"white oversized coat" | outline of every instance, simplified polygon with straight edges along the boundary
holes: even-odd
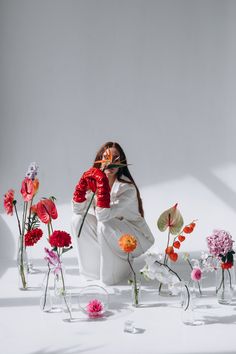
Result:
[[[110,197],[111,201],[110,208],[104,208],[96,207],[96,201],[94,200],[90,208],[84,223],[80,237],[77,237],[79,229],[83,216],[91,198],[92,192],[87,193],[85,202],[79,203],[72,201],[73,216],[72,223],[72,233],[77,250],[80,272],[89,277],[95,279],[101,279],[104,283],[109,285],[116,284],[128,277],[131,269],[127,261],[127,254],[122,251],[119,246],[118,241],[121,235],[128,233],[136,237],[138,245],[136,249],[132,252],[131,257],[136,257],[147,251],[154,244],[154,238],[145,220],[139,213],[138,206],[137,192],[134,185],[116,180],[112,187]],[[124,175],[121,179],[128,180]]]

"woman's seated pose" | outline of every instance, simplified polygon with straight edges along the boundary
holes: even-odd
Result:
[[[119,144],[114,142],[108,142],[101,147],[96,156],[93,167],[84,173],[76,186],[73,197],[72,205],[73,209],[72,232],[77,248],[80,273],[92,279],[101,279],[106,285],[114,285],[128,278],[131,270],[127,260],[127,255],[120,249],[118,241],[123,234],[132,234],[137,240],[137,248],[131,253],[131,257],[137,257],[147,251],[154,244],[154,238],[143,216],[143,209],[139,191],[129,171],[125,154],[123,150]],[[82,230],[78,238],[79,230],[85,213],[95,192],[95,195],[83,224]]]

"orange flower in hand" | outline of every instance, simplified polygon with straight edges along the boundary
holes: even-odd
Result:
[[[137,245],[137,241],[135,237],[129,234],[125,234],[121,236],[119,240],[119,245],[122,250],[126,253],[130,253],[136,249]]]

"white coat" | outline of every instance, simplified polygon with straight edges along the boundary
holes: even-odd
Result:
[[[131,254],[131,258],[139,256],[148,250],[154,244],[154,238],[145,220],[140,214],[138,208],[138,202],[136,189],[133,184],[122,182],[115,180],[110,193],[110,208],[104,208],[96,207],[96,201],[94,200],[90,208],[84,223],[80,237],[77,237],[81,222],[92,195],[91,191],[87,193],[85,202],[79,203],[72,201],[73,216],[72,223],[72,233],[77,250],[80,273],[94,279],[101,279],[105,284],[109,285],[116,284],[125,279],[129,276],[131,270],[127,260],[127,254],[120,249],[118,241],[123,234],[132,234],[137,240],[137,247]],[[121,179],[128,180],[124,175]]]

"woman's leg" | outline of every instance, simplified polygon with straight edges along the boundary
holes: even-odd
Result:
[[[100,278],[105,284],[110,285],[118,284],[119,283],[130,278],[132,279],[131,268],[127,260],[127,254],[120,249],[118,241],[121,235],[125,233],[130,233],[130,229],[124,226],[124,223],[117,219],[113,219],[103,223],[98,221],[98,240],[100,244],[101,248],[101,259]],[[132,255],[130,255],[131,264],[133,263],[132,259]]]
[[[78,233],[82,220],[82,215],[74,215],[72,219],[72,223],[71,228],[78,259],[79,265],[80,274],[87,276],[94,279],[99,279],[100,273],[100,260],[101,254],[97,236],[97,221],[95,215],[87,214],[82,230],[80,237],[78,239]]]

